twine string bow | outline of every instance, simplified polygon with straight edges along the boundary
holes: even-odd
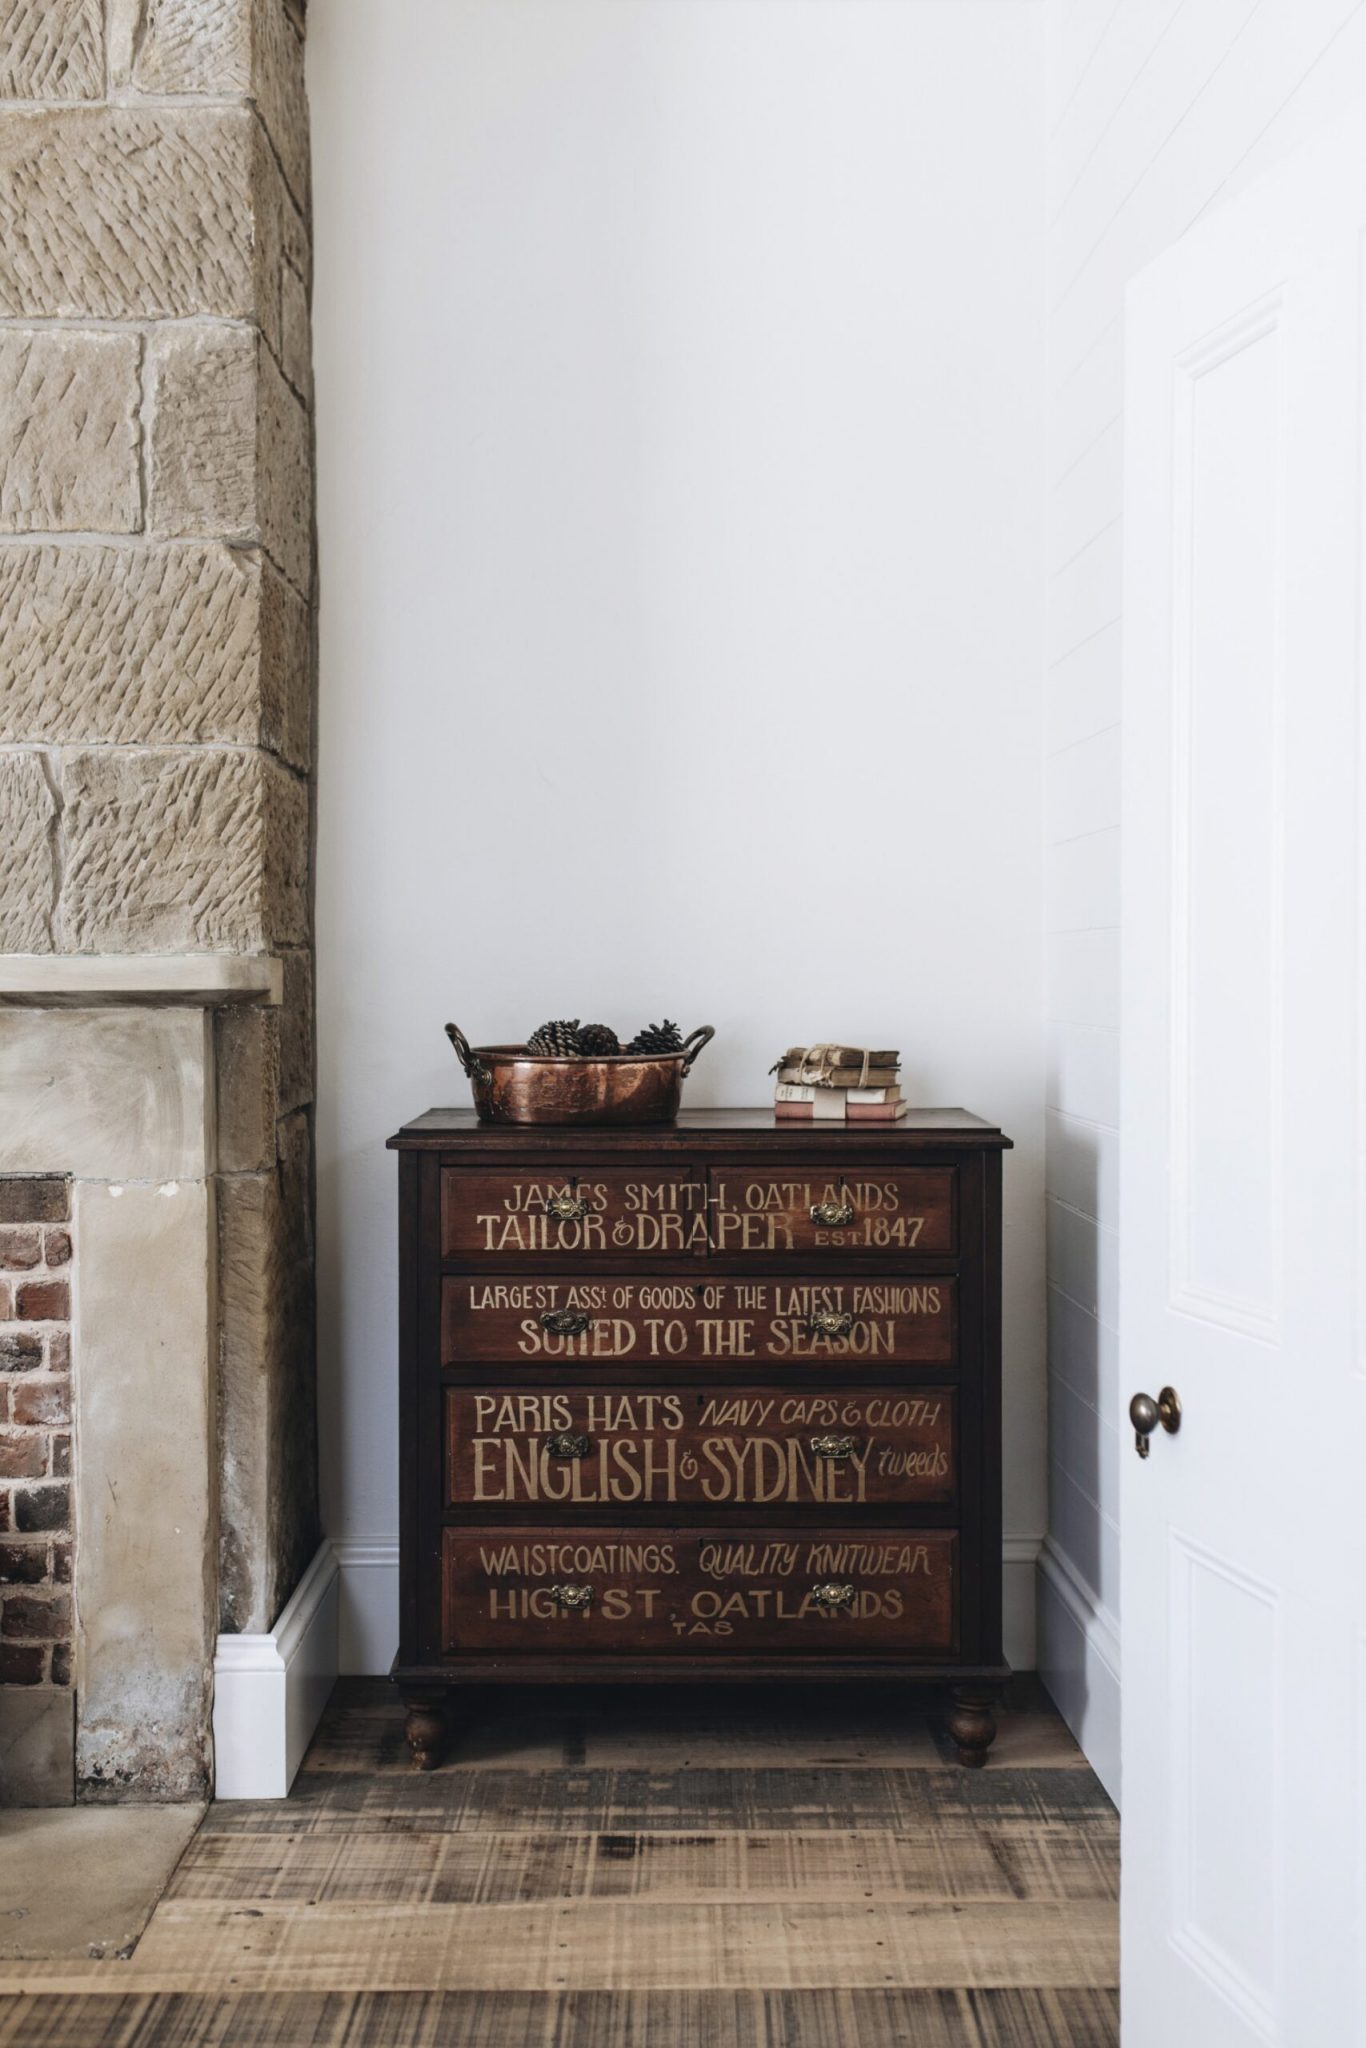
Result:
[[[834,1084],[832,1078],[840,1064],[840,1054],[847,1049],[831,1044],[819,1044],[804,1050],[800,1064],[799,1085],[829,1086]],[[867,1087],[871,1053],[863,1048],[858,1087]]]

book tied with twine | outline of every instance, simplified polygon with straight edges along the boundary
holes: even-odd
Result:
[[[775,1116],[784,1120],[839,1121],[892,1121],[907,1113],[897,1078],[901,1058],[897,1050],[860,1048],[833,1042],[789,1049],[769,1071],[777,1075],[775,1090]]]

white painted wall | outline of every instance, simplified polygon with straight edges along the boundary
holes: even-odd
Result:
[[[1108,1786],[1118,1790],[1118,1474],[1120,1456],[1132,1455],[1116,1358],[1118,1038],[1122,313],[1125,282],[1214,205],[1366,95],[1366,6],[1348,0],[1049,0],[1048,235],[1051,519],[1048,630],[1048,1191],[1050,1511],[1040,1607],[1041,1669]]]
[[[1042,12],[1020,0],[313,0],[308,37],[317,219],[316,333],[322,617],[318,944],[320,1248],[326,1520],[371,1598],[350,1620],[353,1662],[385,1655],[396,1531],[395,1168],[384,1138],[428,1104],[469,1099],[440,1028],[453,1015],[475,1039],[518,1039],[550,1012],[635,1026],[664,1012],[719,1031],[689,1086],[693,1104],[766,1100],[768,1063],[789,1042],[831,1036],[903,1045],[911,1094],[997,1118],[1018,1142],[1007,1164],[1007,1531],[1031,1539],[1043,1529],[1041,774]]]

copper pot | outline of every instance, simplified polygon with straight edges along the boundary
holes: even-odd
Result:
[[[714,1036],[713,1026],[703,1026],[691,1033],[675,1053],[581,1058],[530,1054],[524,1045],[471,1046],[458,1026],[449,1022],[445,1028],[470,1083],[479,1119],[494,1123],[553,1125],[653,1124],[670,1122],[678,1115],[683,1081],[706,1043]]]

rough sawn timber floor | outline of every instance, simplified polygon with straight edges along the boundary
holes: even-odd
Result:
[[[409,1769],[399,1706],[383,1681],[342,1681],[288,1801],[212,1806],[128,1961],[0,1966],[0,2048],[635,2048],[1102,2048],[1117,2041],[1118,1817],[1036,1681],[1015,1680],[988,1768],[966,1773],[953,1764],[934,1700],[899,1687],[491,1693],[481,1697],[447,1764],[428,1776]]]

